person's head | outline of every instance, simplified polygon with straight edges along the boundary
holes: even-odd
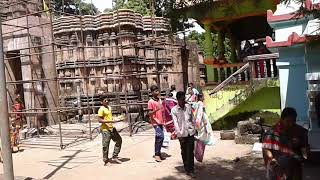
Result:
[[[150,88],[151,93],[153,97],[158,97],[160,93],[158,86],[154,85],[153,84]]]
[[[178,92],[177,92],[176,96],[179,106],[181,106],[181,107],[185,105],[185,93],[181,91],[180,91]]]
[[[193,83],[191,81],[189,84],[188,82],[188,87],[191,88],[193,88]]]
[[[197,96],[197,100],[200,101],[204,101],[204,97],[203,94],[198,94]]]
[[[11,122],[11,126],[14,127],[16,126],[16,124],[14,120],[14,118],[12,118]]]
[[[176,86],[175,85],[171,85],[170,91],[175,91],[176,90]]]
[[[187,92],[188,94],[193,95],[194,93],[192,88],[190,86],[187,90]]]
[[[102,105],[106,107],[109,105],[109,102],[107,98],[106,98],[102,100]]]
[[[286,129],[290,128],[296,123],[297,113],[295,109],[291,107],[287,107],[285,108],[284,108],[281,114],[281,120]]]
[[[21,96],[20,95],[16,97],[15,100],[16,103],[22,103]]]

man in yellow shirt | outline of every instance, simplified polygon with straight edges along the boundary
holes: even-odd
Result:
[[[109,157],[108,156],[110,140],[112,139],[115,143],[115,145],[113,155],[111,161],[119,164],[122,162],[118,159],[118,155],[120,152],[122,143],[122,139],[118,132],[117,131],[113,126],[113,119],[112,112],[111,108],[108,103],[108,99],[104,99],[102,102],[102,106],[99,109],[98,113],[99,119],[99,123],[101,123],[100,129],[101,129],[102,136],[103,156],[104,166],[105,164],[106,166],[109,161]]]

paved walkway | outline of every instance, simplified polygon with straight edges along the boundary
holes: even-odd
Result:
[[[189,179],[183,172],[179,145],[178,141],[171,141],[169,150],[163,150],[168,156],[166,160],[160,163],[156,163],[152,158],[153,152],[153,142],[154,140],[153,131],[148,131],[134,136],[133,137],[123,136],[123,147],[120,155],[123,162],[122,164],[111,164],[108,166],[103,166],[101,150],[101,136],[98,136],[94,141],[88,142],[63,150],[39,148],[26,148],[24,152],[14,154],[14,168],[16,176],[25,177],[37,179],[72,180],[85,180],[89,179],[102,180],[108,179],[125,180],[129,179],[138,180],[184,180]],[[261,158],[254,157],[249,154],[251,150],[251,146],[247,145],[237,145],[232,141],[221,141],[219,140],[215,146],[206,148],[204,163],[196,163],[196,167],[197,179],[204,179],[227,180],[232,179],[255,180],[264,179],[264,169]],[[239,161],[233,161],[238,157],[240,157]],[[0,174],[3,172],[1,165]]]

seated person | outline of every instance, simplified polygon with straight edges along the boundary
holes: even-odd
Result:
[[[263,150],[263,155],[265,163],[267,167],[267,175],[270,180],[277,180],[283,178],[291,180],[302,180],[302,163],[304,158],[306,158],[305,153],[307,149],[308,144],[307,139],[307,133],[305,129],[300,126],[296,125],[296,120],[297,114],[294,108],[287,107],[282,111],[280,120],[271,130],[267,132],[263,138],[262,146]]]

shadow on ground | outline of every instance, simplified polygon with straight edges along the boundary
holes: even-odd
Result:
[[[212,159],[209,161],[202,163],[197,163],[195,167],[196,171],[196,179],[203,180],[203,179],[226,180],[266,180],[265,167],[264,167],[262,158],[259,158],[251,156],[247,156],[241,158],[236,161],[228,160],[217,158]],[[304,172],[304,180],[319,180],[319,175],[317,171],[319,171],[319,166],[311,165],[306,165]],[[189,178],[184,175],[183,165],[175,167],[177,171],[175,175],[173,175],[157,179],[158,180],[184,180]]]

